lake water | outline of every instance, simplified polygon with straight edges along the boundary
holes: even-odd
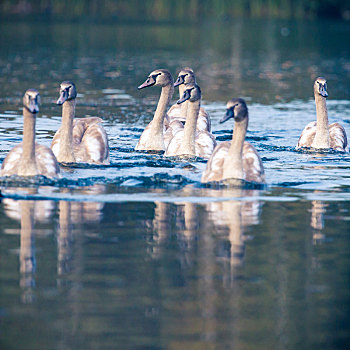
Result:
[[[54,104],[62,80],[74,80],[78,89],[77,116],[100,116],[110,137],[111,166],[62,168],[62,178],[56,182],[39,178],[29,181],[0,179],[3,198],[0,204],[0,349],[346,349],[350,341],[350,155],[335,152],[319,153],[295,152],[295,145],[304,126],[315,119],[313,80],[322,75],[328,80],[328,106],[330,122],[339,121],[350,136],[350,22],[237,21],[233,23],[204,23],[200,25],[153,25],[1,22],[0,30],[0,163],[22,136],[21,99],[26,88],[40,89],[42,104],[37,121],[37,141],[48,146],[61,121],[61,108]],[[152,118],[160,91],[155,86],[138,92],[137,88],[155,68],[168,68],[174,76],[185,66],[193,67],[202,90],[203,105],[211,115],[214,133],[219,141],[231,139],[233,122],[219,125],[227,100],[233,97],[244,97],[248,103],[250,122],[247,138],[258,150],[263,160],[268,186],[263,189],[234,188],[230,189],[202,187],[199,181],[206,162],[170,160],[162,156],[134,152],[134,147],[143,129]]]

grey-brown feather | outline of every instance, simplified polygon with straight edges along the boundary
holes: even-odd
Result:
[[[330,148],[335,150],[342,151],[348,151],[348,145],[347,136],[345,130],[343,126],[336,122],[329,125],[329,130]],[[309,148],[311,147],[316,134],[317,121],[308,123],[302,132],[297,145],[297,149],[305,147]]]
[[[73,152],[78,162],[82,162],[100,164],[109,164],[109,149],[108,138],[105,130],[102,125],[102,119],[97,117],[91,117],[87,118],[77,118],[73,120],[72,140],[73,146]],[[54,151],[59,150],[61,127],[56,133],[53,139],[51,147]]]
[[[38,175],[43,175],[50,178],[57,177],[60,171],[60,169],[56,158],[50,148],[46,147],[46,146],[35,143],[35,158],[36,166],[38,171]],[[13,148],[9,153],[5,159],[2,164],[1,172],[1,176],[8,176],[17,175],[20,164],[23,151],[22,143]]]
[[[265,179],[264,168],[260,157],[255,148],[249,142],[245,141],[243,145],[242,156],[243,164],[244,180],[249,182],[264,183]],[[203,173],[201,182],[205,183],[212,182],[218,182],[223,180],[223,173],[225,161],[228,152],[231,145],[231,141],[224,141],[217,146],[214,150],[210,158],[207,163],[207,167]]]

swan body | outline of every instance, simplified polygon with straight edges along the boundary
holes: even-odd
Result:
[[[208,159],[213,151],[216,145],[215,137],[210,133],[206,131],[200,131],[196,130],[197,121],[200,108],[201,96],[201,92],[198,85],[189,86],[185,91],[182,98],[176,103],[180,104],[186,101],[189,101],[188,114],[184,128],[179,130],[172,138],[165,153],[165,156],[195,156]]]
[[[64,81],[60,87],[60,96],[57,102],[58,105],[62,105],[62,126],[56,133],[51,144],[51,148],[59,162],[70,163],[74,163],[109,164],[109,149],[107,133],[102,125],[103,119],[96,117],[78,118],[74,120],[75,112],[76,98],[77,94],[75,84],[69,81]]]
[[[347,135],[343,126],[338,123],[328,124],[328,113],[326,103],[326,98],[328,97],[327,88],[327,81],[323,78],[320,77],[315,80],[314,87],[314,92],[316,107],[317,121],[311,122],[305,127],[299,139],[296,149],[299,149],[305,147],[319,149],[328,149],[328,148],[340,151],[348,151]]]
[[[215,149],[207,163],[206,169],[202,176],[202,183],[216,182],[224,180],[233,179],[244,180],[250,182],[261,183],[265,183],[264,168],[260,157],[255,148],[249,142],[245,141],[245,137],[248,124],[248,110],[245,101],[241,99],[234,98],[227,103],[227,109],[225,117],[220,121],[221,123],[231,118],[234,118],[235,124],[232,141],[226,141],[219,144]]]
[[[35,143],[35,130],[36,116],[39,111],[40,97],[39,92],[33,88],[26,91],[23,100],[23,116],[24,120],[23,127],[23,142],[13,148],[6,157],[2,164],[0,175],[5,176],[17,175],[20,176],[31,176],[42,175],[51,178],[58,177],[60,171],[58,163],[55,156],[49,147]]]
[[[179,87],[179,94],[180,100],[187,87],[196,84],[195,74],[191,68],[184,68],[179,72],[178,77],[173,87]],[[181,104],[175,104],[169,109],[168,114],[169,121],[174,120],[178,120],[184,123],[186,122],[187,114],[189,102],[187,101]],[[203,107],[200,107],[196,128],[199,131],[206,131],[211,132],[211,121],[209,115]]]
[[[144,83],[137,88],[142,89],[151,86],[161,86],[162,90],[154,116],[152,120],[143,131],[137,144],[134,150],[145,151],[164,151],[166,148],[164,141],[165,124],[164,121],[166,117],[166,112],[174,91],[173,83],[173,79],[169,71],[164,69],[159,69],[152,72]]]
[[[166,149],[168,147],[170,142],[177,132],[182,130],[184,129],[184,125],[180,120],[174,119],[175,120],[171,120],[167,128],[164,133],[164,143]]]

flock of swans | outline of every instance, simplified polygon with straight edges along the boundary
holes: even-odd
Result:
[[[153,86],[161,86],[161,92],[155,113],[151,122],[146,126],[135,148],[136,151],[163,152],[165,157],[200,157],[208,160],[206,168],[202,175],[201,183],[242,180],[259,184],[265,184],[264,166],[258,152],[245,138],[248,126],[248,107],[242,98],[233,98],[226,104],[226,115],[219,121],[222,123],[232,118],[235,124],[232,141],[225,141],[217,144],[214,136],[211,132],[211,123],[210,116],[201,105],[201,89],[196,83],[195,75],[192,69],[184,68],[180,72],[175,83],[170,72],[165,69],[158,69],[149,74],[145,82],[137,88],[141,89]],[[109,149],[107,133],[102,125],[102,119],[96,117],[74,118],[77,93],[74,83],[65,80],[60,86],[60,94],[57,104],[62,106],[62,125],[55,135],[50,148],[35,143],[35,124],[40,102],[39,92],[34,89],[27,90],[23,98],[23,141],[11,150],[2,164],[0,176],[28,176],[43,175],[50,178],[58,177],[60,170],[59,163],[76,163],[109,164]],[[327,94],[327,84],[324,78],[318,77],[314,83],[314,92],[316,107],[317,120],[308,124],[304,129],[300,137],[296,148],[329,149],[346,152],[348,151],[347,137],[344,128],[338,123],[328,124],[328,116],[326,102]],[[178,87],[180,98],[172,107],[168,108],[174,92],[174,87]]]

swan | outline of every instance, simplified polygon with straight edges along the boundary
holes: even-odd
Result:
[[[232,98],[227,104],[226,116],[219,122],[222,123],[231,118],[235,119],[235,126],[233,134],[232,141],[225,141],[221,143],[216,147],[209,160],[201,179],[202,183],[215,182],[230,179],[236,179],[259,183],[265,183],[264,168],[260,157],[255,148],[249,142],[245,141],[245,138],[248,125],[248,109],[244,100],[240,98]]]
[[[142,89],[151,86],[159,86],[162,88],[161,93],[153,119],[146,127],[141,135],[139,140],[134,150],[151,151],[164,151],[166,148],[164,141],[164,134],[165,130],[164,121],[169,103],[174,91],[172,75],[167,69],[159,69],[150,73],[148,77],[144,83],[137,88]]]
[[[179,87],[179,94],[180,100],[187,87],[196,84],[196,80],[194,72],[191,68],[186,67],[179,72],[178,77],[173,87]],[[169,109],[168,114],[168,118],[170,122],[175,119],[186,123],[187,114],[189,102],[185,102],[180,105],[175,104]],[[211,132],[211,120],[209,115],[203,107],[201,107],[199,113],[197,121],[196,129],[199,131],[206,131]]]
[[[207,131],[200,131],[196,130],[197,120],[200,108],[201,98],[201,91],[199,86],[195,84],[186,89],[181,99],[176,102],[179,104],[183,103],[188,100],[189,102],[187,120],[183,129],[178,131],[171,140],[165,154],[166,157],[175,156],[196,156],[208,159],[213,151],[216,144],[215,137]]]
[[[24,176],[30,176],[43,175],[49,178],[59,177],[60,169],[57,160],[50,148],[35,142],[35,132],[36,116],[39,111],[40,95],[36,89],[28,89],[25,93],[23,99],[23,141],[9,152],[2,164],[0,176],[9,176],[13,175]]]
[[[104,164],[110,164],[108,138],[105,130],[102,125],[102,119],[97,117],[90,117],[74,119],[75,115],[75,111],[77,92],[74,82],[69,81],[63,81],[60,86],[60,96],[56,103],[62,106],[62,123],[60,128],[54,136],[51,146],[52,151],[56,155],[58,162],[65,163],[74,163],[79,162],[83,163]]]
[[[328,96],[326,79],[319,77],[314,81],[314,92],[316,108],[317,121],[311,122],[304,128],[298,142],[296,149],[299,149],[303,147],[311,147],[317,149],[327,149],[329,148],[340,151],[349,151],[345,129],[338,123],[328,124],[328,115],[326,103],[326,99]]]

